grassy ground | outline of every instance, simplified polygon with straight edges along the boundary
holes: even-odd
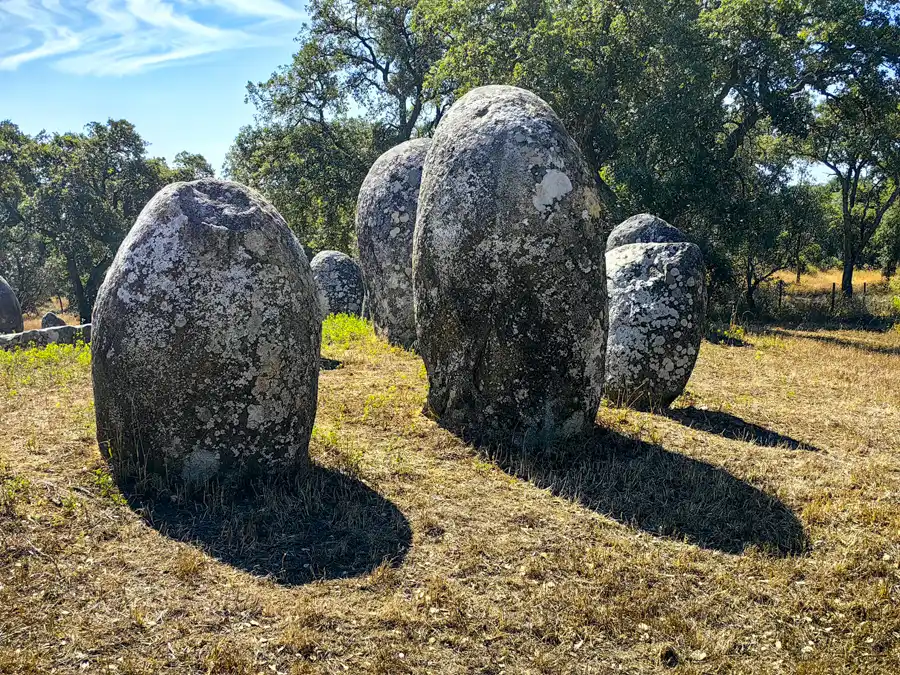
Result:
[[[297,488],[267,488],[234,504],[210,497],[204,505],[121,493],[109,477],[95,447],[88,353],[67,346],[0,356],[0,673],[198,673],[230,675],[265,673],[767,673],[897,673],[900,662],[900,332],[774,330],[751,334],[745,347],[704,344],[688,392],[666,416],[602,408],[596,437],[546,458],[469,447],[420,414],[426,386],[420,359],[380,343],[360,322],[332,321],[326,327],[324,354],[341,365],[321,374],[318,419],[311,450],[317,465]]]

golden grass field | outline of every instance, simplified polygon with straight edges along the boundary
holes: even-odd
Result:
[[[837,285],[837,291],[840,292],[842,280],[842,269],[818,270],[813,269],[810,273],[801,275],[800,283],[796,284],[796,274],[788,270],[782,270],[774,275],[773,279],[785,281],[787,292],[813,294],[822,294],[831,293],[833,284]],[[862,293],[864,283],[870,288],[877,288],[886,286],[887,282],[881,270],[855,270],[853,277],[854,293]]]
[[[210,494],[203,503],[120,492],[101,460],[95,444],[88,351],[68,346],[0,356],[0,673],[76,673],[249,675],[267,673],[481,673],[898,673],[900,665],[900,331],[751,331],[745,347],[704,344],[688,391],[667,415],[601,408],[596,437],[546,456],[472,448],[421,414],[426,391],[424,368],[416,356],[380,343],[362,321],[329,320],[322,352],[341,366],[321,373],[317,423],[311,447],[315,467],[293,486],[267,486],[235,503]]]

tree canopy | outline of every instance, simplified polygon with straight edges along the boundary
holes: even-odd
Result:
[[[212,175],[212,170],[203,156],[180,152],[171,169],[163,159],[147,157],[146,144],[132,124],[124,120],[109,120],[106,124],[94,122],[87,125],[84,132],[27,135],[11,122],[0,122],[0,237],[5,244],[0,262],[12,270],[17,290],[26,300],[26,306],[33,306],[67,283],[68,292],[83,321],[89,321],[95,296],[119,245],[147,201],[166,183]]]

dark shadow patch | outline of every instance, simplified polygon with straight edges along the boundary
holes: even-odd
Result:
[[[726,335],[724,331],[712,330],[707,332],[705,338],[709,343],[717,345],[739,347],[744,347],[751,346],[751,343],[736,337]]]
[[[155,498],[123,491],[131,506],[148,524],[170,538],[197,545],[214,558],[258,576],[269,577],[284,585],[297,585],[319,580],[367,575],[385,562],[397,566],[402,562],[411,544],[412,532],[407,519],[393,504],[359,481],[338,472],[312,464],[303,474],[291,482],[256,484],[231,499],[213,489],[197,500],[162,495]]]
[[[509,448],[482,448],[481,452],[509,473],[616,520],[625,525],[659,536],[687,541],[703,548],[738,554],[752,546],[774,556],[800,555],[808,550],[808,540],[801,523],[794,513],[777,499],[713,465],[667,451],[661,447],[598,428],[589,438],[545,450],[525,452]]]
[[[341,361],[327,358],[321,355],[320,360],[320,370],[328,371],[333,370],[340,368],[343,364]]]
[[[818,452],[819,448],[814,446],[746,421],[739,417],[722,411],[703,410],[693,407],[685,407],[656,411],[659,413],[689,428],[701,430],[731,439],[753,443],[761,446]]]
[[[890,355],[895,356],[900,355],[900,347],[896,347],[870,344],[865,342],[836,336],[826,335],[816,332],[809,332],[798,330],[794,330],[779,328],[771,328],[768,332],[773,335],[812,340],[828,344],[857,349],[863,351],[875,354]]]

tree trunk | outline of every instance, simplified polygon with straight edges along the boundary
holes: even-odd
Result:
[[[745,299],[747,306],[748,310],[754,314],[756,313],[757,308],[755,300],[755,292],[756,288],[752,285],[748,285],[746,291],[745,295]]]
[[[86,295],[77,266],[75,259],[66,254],[67,275],[73,290],[80,317],[81,323],[89,323],[91,320],[91,305]]]
[[[843,296],[848,299],[851,299],[853,295],[853,290],[852,283],[855,264],[854,258],[852,256],[848,256],[845,251],[845,255],[843,263],[843,268],[841,288]]]

